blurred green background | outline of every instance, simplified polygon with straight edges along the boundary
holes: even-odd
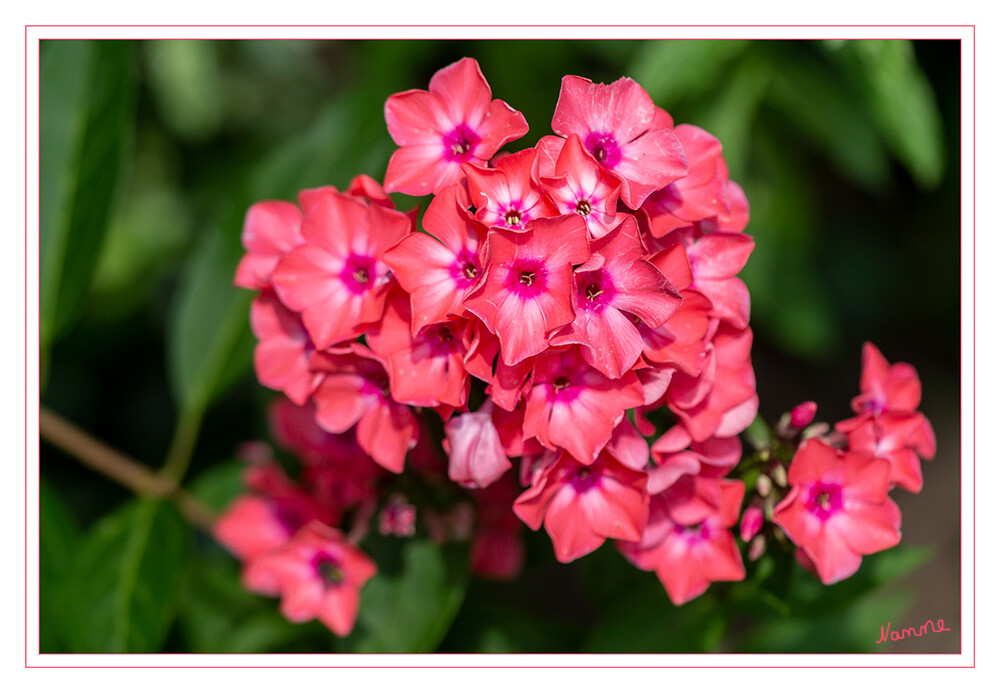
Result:
[[[400,600],[411,590],[438,595],[455,621],[424,628],[416,641],[380,639],[378,610],[362,615],[359,637],[338,644],[317,624],[291,627],[278,616],[276,602],[245,595],[237,586],[237,564],[203,534],[187,529],[166,505],[129,503],[130,493],[42,444],[42,651],[255,651],[418,648],[449,651],[877,651],[878,626],[945,618],[952,632],[894,645],[896,651],[958,651],[959,305],[959,43],[955,41],[274,41],[41,42],[41,404],[151,467],[185,468],[185,483],[217,507],[235,492],[233,450],[242,441],[267,436],[265,405],[273,396],[252,378],[247,292],[231,287],[243,214],[256,200],[294,198],[299,189],[329,184],[343,188],[359,172],[381,179],[394,146],[385,129],[382,105],[392,92],[425,87],[434,71],[466,55],[477,59],[495,95],[523,112],[532,129],[518,149],[549,133],[562,75],[574,74],[605,82],[630,75],[679,123],[698,124],[721,139],[731,175],[748,193],[756,249],[742,276],[751,289],[754,359],[763,416],[773,419],[806,398],[818,401],[821,420],[845,419],[859,380],[861,342],[871,340],[892,360],[914,363],[924,382],[923,407],[939,435],[939,457],[925,466],[926,488],[918,497],[894,495],[903,508],[904,547],[866,561],[863,571],[837,589],[818,592],[801,570],[764,565],[742,586],[719,586],[681,610],[672,607],[654,577],[632,569],[608,547],[568,567],[555,564],[547,536],[530,536],[526,576],[510,586],[452,577],[452,558],[417,544],[392,586]],[[773,575],[792,575],[774,603]],[[124,548],[127,567],[100,568]],[[73,591],[93,596],[89,605],[66,595]]]

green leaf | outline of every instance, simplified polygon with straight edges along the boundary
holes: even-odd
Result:
[[[653,100],[670,111],[672,102],[684,98],[700,96],[712,89],[720,82],[725,70],[745,51],[750,42],[738,40],[712,41],[695,40],[670,40],[642,43],[627,73],[646,90]]]
[[[148,41],[143,46],[149,69],[149,84],[159,110],[166,124],[182,138],[193,141],[204,141],[217,132],[225,116],[225,93],[218,55],[218,42],[194,40]]]
[[[867,106],[891,150],[908,169],[917,183],[927,188],[935,186],[940,182],[944,172],[945,158],[942,123],[932,88],[917,63],[911,42],[900,40],[847,41],[841,50],[831,53],[842,61],[848,72],[863,88]]]
[[[72,591],[66,603],[67,634],[72,649],[77,652],[156,652],[161,648],[173,619],[181,587],[182,569],[188,538],[188,528],[172,506],[162,501],[138,500],[129,503],[94,526],[83,539],[72,568]]]
[[[772,61],[773,81],[768,103],[782,111],[788,117],[788,125],[806,139],[848,178],[868,188],[879,188],[887,182],[890,170],[888,157],[879,132],[872,122],[864,105],[864,99],[853,84],[842,80],[837,71],[804,49],[790,54],[776,54]]]
[[[302,624],[289,623],[279,612],[277,600],[264,598],[247,592],[240,583],[238,563],[228,556],[200,556],[192,568],[192,575],[185,590],[178,617],[181,631],[187,650],[200,653],[253,653],[307,651],[319,651],[327,648],[329,631],[317,622]]]
[[[208,507],[216,511],[221,511],[235,498],[245,490],[243,482],[243,473],[248,465],[238,460],[230,460],[214,465],[197,476],[188,487],[191,493]]]
[[[618,598],[607,610],[584,644],[583,650],[587,652],[622,653],[692,653],[717,651],[728,628],[724,606],[708,593],[679,607],[672,605],[661,584],[650,574],[643,585]]]
[[[106,233],[113,198],[123,172],[125,156],[132,134],[136,86],[132,43],[124,41],[47,41],[42,44],[40,78],[40,341],[43,352],[68,327],[88,289]]]
[[[411,540],[402,543],[403,560],[401,569],[395,574],[379,573],[366,584],[361,594],[361,606],[355,631],[343,643],[349,651],[395,653],[433,652],[439,645],[461,606],[467,586],[467,551],[456,544],[439,545],[427,540]],[[381,570],[386,563],[378,561]]]
[[[51,484],[43,477],[40,481],[39,529],[40,537],[39,575],[40,605],[40,652],[55,652],[66,651],[63,614],[68,590],[67,579],[75,552],[79,542],[80,530],[76,521]]]
[[[168,339],[168,367],[172,391],[183,412],[201,414],[211,401],[246,372],[251,366],[254,341],[249,328],[249,309],[253,294],[233,287],[233,277],[240,254],[238,244],[227,240],[222,233],[208,232],[190,259],[175,299]]]

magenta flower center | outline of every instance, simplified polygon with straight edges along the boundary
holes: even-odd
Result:
[[[575,208],[575,212],[580,215],[585,217],[589,215],[592,211],[592,207],[590,201],[586,199],[580,199],[577,203]]]
[[[695,542],[708,539],[710,535],[710,531],[707,525],[703,522],[699,522],[691,525],[677,525],[673,528],[675,533],[682,536],[689,542]]]
[[[811,487],[805,502],[805,508],[822,520],[825,520],[843,508],[842,489],[840,485],[822,482],[818,482]]]
[[[615,137],[612,133],[607,133],[591,132],[587,136],[584,142],[585,148],[592,153],[594,157],[600,164],[606,168],[613,169],[621,161],[622,153]]]
[[[533,298],[544,292],[545,286],[546,271],[540,260],[524,259],[509,267],[505,288],[522,299],[528,299]]]
[[[506,225],[510,227],[517,227],[521,225],[522,221],[522,217],[519,210],[511,208],[503,216],[503,220]]]
[[[442,141],[444,148],[444,158],[449,161],[463,162],[472,158],[471,150],[478,144],[481,138],[470,128],[466,124],[462,123],[449,133],[443,136]]]
[[[450,270],[451,275],[460,289],[464,289],[472,285],[478,277],[480,270],[476,257],[472,252],[467,249],[463,249],[457,256],[455,262],[451,265]]]
[[[616,292],[613,281],[607,272],[602,269],[586,272],[579,272],[576,278],[578,290],[577,301],[577,307],[584,310],[600,312],[610,304]]]
[[[357,255],[351,255],[347,260],[341,273],[341,279],[346,287],[353,293],[360,294],[370,289],[374,282],[375,274],[374,262],[373,258]]]
[[[581,467],[574,475],[571,481],[573,488],[579,493],[587,491],[597,485],[600,480],[600,474],[596,472],[591,467]]]
[[[319,552],[313,557],[312,564],[318,575],[326,587],[330,587],[340,585],[343,581],[345,576],[340,563],[335,557],[326,552]]]

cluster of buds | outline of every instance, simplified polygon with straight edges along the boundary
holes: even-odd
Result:
[[[362,586],[376,567],[356,546],[371,527],[406,538],[420,521],[431,539],[470,539],[473,572],[505,579],[517,575],[523,562],[522,524],[549,533],[557,560],[571,562],[611,540],[634,565],[655,572],[676,604],[698,597],[713,581],[742,579],[746,572],[733,532],[745,497],[742,481],[726,478],[743,456],[739,434],[755,419],[758,402],[750,358],[749,293],[738,275],[752,251],[747,198],[729,176],[718,139],[693,125],[677,125],[631,78],[604,85],[570,75],[563,80],[549,135],[521,152],[500,153],[502,147],[529,132],[524,116],[493,95],[475,60],[465,58],[435,73],[428,88],[391,95],[384,108],[388,131],[397,145],[383,183],[358,175],[344,192],[331,187],[303,190],[296,202],[258,202],[247,213],[236,285],[259,292],[250,312],[259,382],[284,394],[272,412],[275,436],[304,461],[301,477],[292,482],[271,462],[250,465],[249,490],[224,514],[215,534],[245,563],[244,582],[250,590],[282,597],[282,611],[292,620],[319,618],[339,635],[351,630]],[[882,451],[900,443],[902,388],[892,385],[890,394],[857,403],[866,413],[848,423],[848,436]],[[465,495],[467,500],[447,510],[414,505],[394,487],[391,479],[412,474]],[[398,211],[388,193],[432,197],[425,210]],[[792,467],[790,496],[769,519],[779,524],[800,493],[800,474]],[[432,440],[433,417],[443,422],[443,440]],[[904,444],[926,453],[914,433]]]
[[[755,485],[756,492],[742,515],[740,537],[749,544],[749,559],[756,560],[767,547],[766,523],[770,523],[770,535],[780,542],[792,541],[798,561],[828,585],[856,573],[863,557],[899,544],[901,521],[900,509],[888,495],[895,486],[916,493],[922,488],[921,459],[930,460],[937,450],[931,423],[918,410],[922,388],[914,367],[904,363],[890,364],[873,344],[865,343],[862,353],[861,393],[850,402],[856,416],[836,423],[832,429],[827,423],[812,423],[818,407],[811,401],[799,405],[780,420],[770,445],[745,462],[749,470],[759,470]]]

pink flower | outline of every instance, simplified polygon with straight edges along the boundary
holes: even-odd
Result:
[[[303,322],[316,348],[324,349],[333,344],[360,336],[369,324],[381,318],[385,298],[391,286],[391,273],[381,258],[383,253],[403,238],[411,229],[411,221],[405,214],[374,204],[366,204],[358,198],[330,192],[317,200],[303,222],[301,231],[306,242],[289,253],[278,263],[271,280],[283,304],[301,313]]]
[[[324,372],[325,376],[312,397],[316,405],[316,421],[322,428],[333,433],[343,433],[356,424],[357,441],[380,465],[397,474],[403,470],[407,451],[416,445],[418,434],[416,418],[410,409],[392,399],[389,388],[389,378],[382,363],[371,351],[359,344],[354,344],[351,353],[340,355],[318,352],[312,358],[313,369]]]
[[[644,400],[641,386],[635,373],[630,371],[617,380],[611,380],[585,362],[576,347],[568,350],[546,353],[536,360],[526,401],[524,437],[534,436],[545,446],[551,449],[562,447],[583,464],[590,464],[608,442],[626,410],[641,405]]]
[[[619,378],[634,366],[643,350],[643,339],[635,323],[642,322],[652,328],[661,327],[681,306],[681,296],[657,268],[642,258],[645,253],[634,218],[628,215],[621,225],[591,244],[591,257],[585,264],[577,268],[574,274],[576,300],[574,321],[550,337],[553,346],[575,343],[580,345],[585,360],[611,379]]]
[[[490,232],[487,243],[487,259],[484,280],[466,299],[465,307],[481,319],[489,329],[499,338],[503,360],[510,365],[515,365],[524,359],[542,352],[549,346],[547,335],[575,319],[571,291],[574,265],[583,263],[590,254],[585,222],[576,215],[532,221],[523,233],[496,228]]]
[[[901,412],[915,412],[920,403],[921,395],[921,385],[917,372],[912,365],[902,362],[890,365],[880,351],[869,341],[863,345],[862,355],[861,394],[853,399],[851,403],[853,410],[860,415],[869,413],[880,414],[888,411]]]
[[[429,324],[439,323],[465,313],[463,302],[480,279],[483,267],[480,250],[485,238],[485,229],[469,215],[467,197],[459,184],[446,188],[432,199],[423,218],[423,224],[428,233],[412,232],[384,255],[384,261],[405,291],[409,294],[413,319],[412,328],[414,335]]]
[[[389,378],[391,395],[395,401],[403,404],[432,407],[443,405],[460,408],[465,405],[469,391],[469,378],[464,366],[464,345],[462,341],[466,320],[456,319],[428,326],[415,336],[411,332],[410,310],[406,296],[395,292],[388,301],[383,319],[369,330],[366,339],[370,349],[385,363]]]
[[[713,306],[710,315],[725,321],[738,328],[746,327],[749,321],[750,307],[749,292],[744,282],[736,276],[742,270],[754,248],[754,239],[743,234],[717,232],[705,235],[701,235],[693,229],[683,229],[668,237],[683,243],[691,266],[692,282],[689,288],[696,290],[710,300]]]
[[[678,479],[685,474],[713,477],[722,476],[737,465],[742,455],[742,444],[738,437],[710,438],[702,442],[694,442],[685,428],[681,424],[671,428],[652,445],[651,452],[657,466],[650,472],[649,491],[654,494],[668,488]]]
[[[596,84],[582,77],[564,76],[551,127],[557,135],[566,137],[575,133],[598,163],[621,182],[621,199],[630,209],[638,209],[649,194],[688,174],[688,163],[682,145],[671,129],[659,126],[665,121],[654,123],[656,108],[647,93],[631,79],[622,78],[610,85]]]
[[[416,527],[416,518],[417,508],[412,504],[408,503],[402,495],[394,495],[380,512],[378,519],[379,532],[383,535],[392,535],[402,537],[414,536]]]
[[[512,466],[504,451],[498,432],[492,421],[493,404],[487,401],[479,411],[460,414],[449,420],[445,428],[446,436],[445,446],[449,456],[448,477],[465,488],[485,488],[498,479]]]
[[[315,348],[298,314],[286,308],[272,291],[264,290],[251,304],[250,321],[253,334],[259,340],[254,352],[254,366],[259,381],[266,387],[284,392],[289,399],[300,405],[305,403],[323,376],[309,371],[309,359]]]
[[[641,569],[654,571],[676,606],[700,596],[714,581],[737,581],[745,578],[745,571],[737,545],[730,529],[737,523],[744,491],[743,483],[738,480],[709,478],[697,476],[683,476],[667,490],[651,498],[649,520],[640,540],[631,543],[619,542],[618,547],[631,562]]]
[[[520,231],[524,230],[530,221],[536,219],[557,216],[558,212],[548,200],[535,180],[537,176],[537,150],[527,149],[503,157],[496,161],[493,169],[466,164],[463,169],[467,176],[471,203],[476,209],[476,218],[488,226]]]
[[[491,100],[491,91],[476,61],[470,58],[465,58],[438,71],[430,80],[429,91],[412,90],[390,96],[385,105],[385,118],[390,136],[400,148],[391,157],[385,179],[387,191],[420,196],[438,192],[445,187],[457,182],[462,176],[462,164],[466,162],[484,164],[506,143],[519,138],[528,132],[528,126],[522,114],[500,100]]]
[[[247,252],[238,264],[234,282],[236,286],[249,289],[262,289],[269,286],[272,272],[280,259],[286,254],[303,242],[301,231],[302,214],[295,204],[284,201],[263,201],[250,206],[245,218],[242,233],[242,243]]]
[[[558,137],[543,137],[538,146],[540,162],[540,182],[555,203],[559,213],[575,213],[585,218],[591,238],[601,238],[620,224],[624,215],[617,212],[620,184],[615,178],[603,170],[585,150],[579,136],[572,134],[565,140]]]
[[[553,542],[556,558],[561,562],[569,562],[595,550],[608,538],[638,541],[646,523],[649,507],[649,497],[645,490],[646,474],[624,466],[609,454],[603,452],[591,465],[583,465],[564,451],[554,462],[536,472],[530,488],[520,495],[514,503],[514,511],[531,529],[538,530],[543,524]]]
[[[343,637],[353,629],[360,603],[360,592],[365,583],[378,572],[371,559],[347,541],[340,532],[319,522],[313,522],[299,531],[284,548],[260,558],[253,566],[251,581],[277,585],[281,596],[281,612],[291,622],[303,622],[317,618],[337,635]]]
[[[675,229],[690,225],[698,221],[720,215],[728,216],[729,204],[727,195],[728,185],[728,172],[722,161],[722,146],[718,139],[702,129],[692,125],[679,125],[673,131],[683,146],[689,165],[688,174],[650,195],[642,206],[641,212],[647,216],[652,236],[660,237]]]
[[[862,556],[895,546],[900,540],[901,515],[898,506],[888,497],[890,469],[890,462],[862,453],[842,453],[818,439],[809,439],[799,448],[788,470],[788,478],[792,488],[776,509],[773,520],[806,555],[813,563],[822,582],[832,584],[852,575],[860,565]]]
[[[836,424],[838,429],[847,433],[849,451],[862,452],[888,460],[891,466],[890,482],[893,486],[897,485],[913,493],[921,491],[923,482],[920,458],[931,460],[936,452],[936,443],[931,425],[922,413],[887,412],[879,416],[860,417]],[[842,424],[851,423],[849,427]]]

